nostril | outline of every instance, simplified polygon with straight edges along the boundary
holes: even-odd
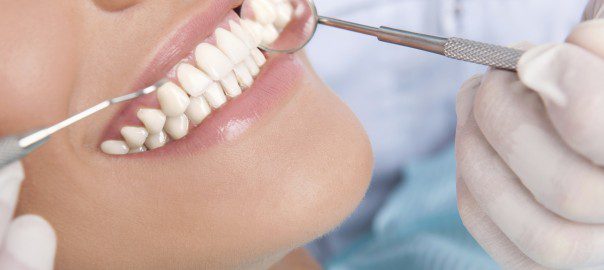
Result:
[[[120,11],[131,7],[142,1],[143,0],[93,0],[94,4],[98,7],[104,10],[109,11]]]

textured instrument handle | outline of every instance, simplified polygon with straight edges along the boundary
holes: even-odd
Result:
[[[20,159],[28,152],[19,146],[19,137],[15,136],[9,136],[7,137],[0,138],[0,169]]]
[[[474,63],[509,70],[515,71],[519,60],[525,51],[519,50],[500,46],[484,43],[458,38],[449,38],[445,44],[444,55],[451,58]]]

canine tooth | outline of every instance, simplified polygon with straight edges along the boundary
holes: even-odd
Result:
[[[255,40],[251,33],[246,30],[239,24],[232,20],[230,20],[229,23],[230,29],[233,34],[243,41],[246,46],[250,49],[257,47],[256,41]]]
[[[211,107],[203,97],[192,97],[188,108],[185,114],[191,122],[195,125],[199,125],[207,116],[211,114]]]
[[[232,33],[222,28],[217,28],[215,32],[217,44],[218,48],[228,56],[233,63],[237,64],[241,62],[250,54],[250,50],[241,39],[237,37]]]
[[[253,80],[252,76],[245,63],[241,63],[235,67],[234,72],[240,85],[245,88],[249,87],[253,84]]]
[[[266,0],[252,0],[250,4],[255,16],[255,20],[260,23],[265,24],[272,24],[276,20],[277,14],[274,5],[270,2]]]
[[[142,153],[147,151],[147,148],[144,146],[140,146],[142,147],[134,148],[130,149],[128,153],[131,154]]]
[[[244,62],[250,73],[253,77],[257,76],[258,75],[260,71],[258,66],[250,54],[244,61]]]
[[[253,21],[246,19],[242,19],[241,22],[242,27],[248,31],[248,33],[250,33],[254,39],[254,48],[260,45],[262,41],[263,37],[263,26]]]
[[[104,142],[101,144],[101,149],[104,153],[112,155],[123,155],[128,153],[129,152],[129,148],[126,142],[124,141],[113,140],[109,140]]]
[[[231,72],[224,77],[220,81],[226,94],[231,97],[235,97],[239,96],[242,92],[242,90],[238,83],[237,79],[234,73],[235,72]]]
[[[210,105],[210,106],[214,108],[218,108],[225,104],[227,102],[227,98],[221,87],[218,83],[214,83],[205,91],[204,96]]]
[[[166,122],[165,128],[164,128],[167,133],[169,134],[172,139],[177,140],[182,138],[188,134],[189,124],[188,118],[183,114],[181,114],[181,115],[173,117],[169,117]]]
[[[145,143],[145,146],[149,149],[156,149],[163,146],[168,142],[168,138],[166,132],[162,131],[156,134],[151,134],[147,139]]]
[[[196,61],[198,66],[215,81],[217,81],[221,79],[229,73],[233,69],[234,65],[230,59],[219,49],[212,45],[207,43],[203,43],[198,45],[196,49],[195,54]]]
[[[150,134],[155,134],[160,133],[163,129],[164,125],[166,121],[166,116],[161,110],[155,109],[138,109],[137,116],[145,126]]]
[[[190,101],[188,96],[182,89],[172,82],[168,82],[159,88],[157,94],[158,99],[161,106],[162,111],[169,117],[176,116],[180,115],[184,113]]]
[[[286,2],[282,2],[276,3],[276,15],[277,13],[276,19],[274,23],[276,27],[281,29],[285,28],[290,21],[291,21],[293,12],[293,8],[290,2],[288,1],[284,1]]]
[[[254,60],[259,67],[263,66],[266,62],[266,58],[262,52],[259,49],[255,48],[256,49],[252,49],[251,53]]]
[[[206,88],[213,82],[207,75],[198,69],[193,66],[189,64],[183,63],[178,66],[177,71],[177,76],[179,81],[186,92],[190,95],[196,97],[201,96]]]
[[[262,44],[265,45],[269,45],[276,41],[277,40],[279,36],[279,32],[278,31],[273,24],[269,24],[264,26],[263,37]]]
[[[137,148],[143,146],[145,141],[149,134],[146,128],[140,127],[126,126],[121,129],[121,133],[123,137],[127,143],[130,148]]]

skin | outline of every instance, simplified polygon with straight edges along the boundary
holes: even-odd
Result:
[[[237,139],[225,142],[187,156],[118,162],[101,153],[98,148],[101,133],[119,108],[113,109],[59,133],[46,145],[24,160],[26,176],[17,211],[18,215],[29,213],[41,215],[52,224],[57,233],[58,248],[55,269],[258,269],[273,266],[294,249],[334,228],[352,212],[364,195],[371,175],[372,155],[367,137],[354,115],[319,79],[304,59],[307,68],[292,97],[270,112]],[[188,1],[119,1],[115,0],[79,1],[29,1],[4,2],[0,17],[1,91],[0,135],[19,133],[60,120],[107,97],[115,96],[126,85],[132,84],[154,45],[193,7],[207,6],[210,0]],[[297,250],[276,266],[307,264],[310,256]]]

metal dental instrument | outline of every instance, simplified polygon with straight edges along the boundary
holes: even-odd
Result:
[[[0,169],[24,157],[48,141],[51,135],[79,121],[95,114],[113,105],[133,100],[138,98],[155,92],[162,85],[167,82],[164,78],[153,85],[133,93],[110,99],[104,101],[64,120],[52,126],[40,129],[24,134],[0,137]]]

